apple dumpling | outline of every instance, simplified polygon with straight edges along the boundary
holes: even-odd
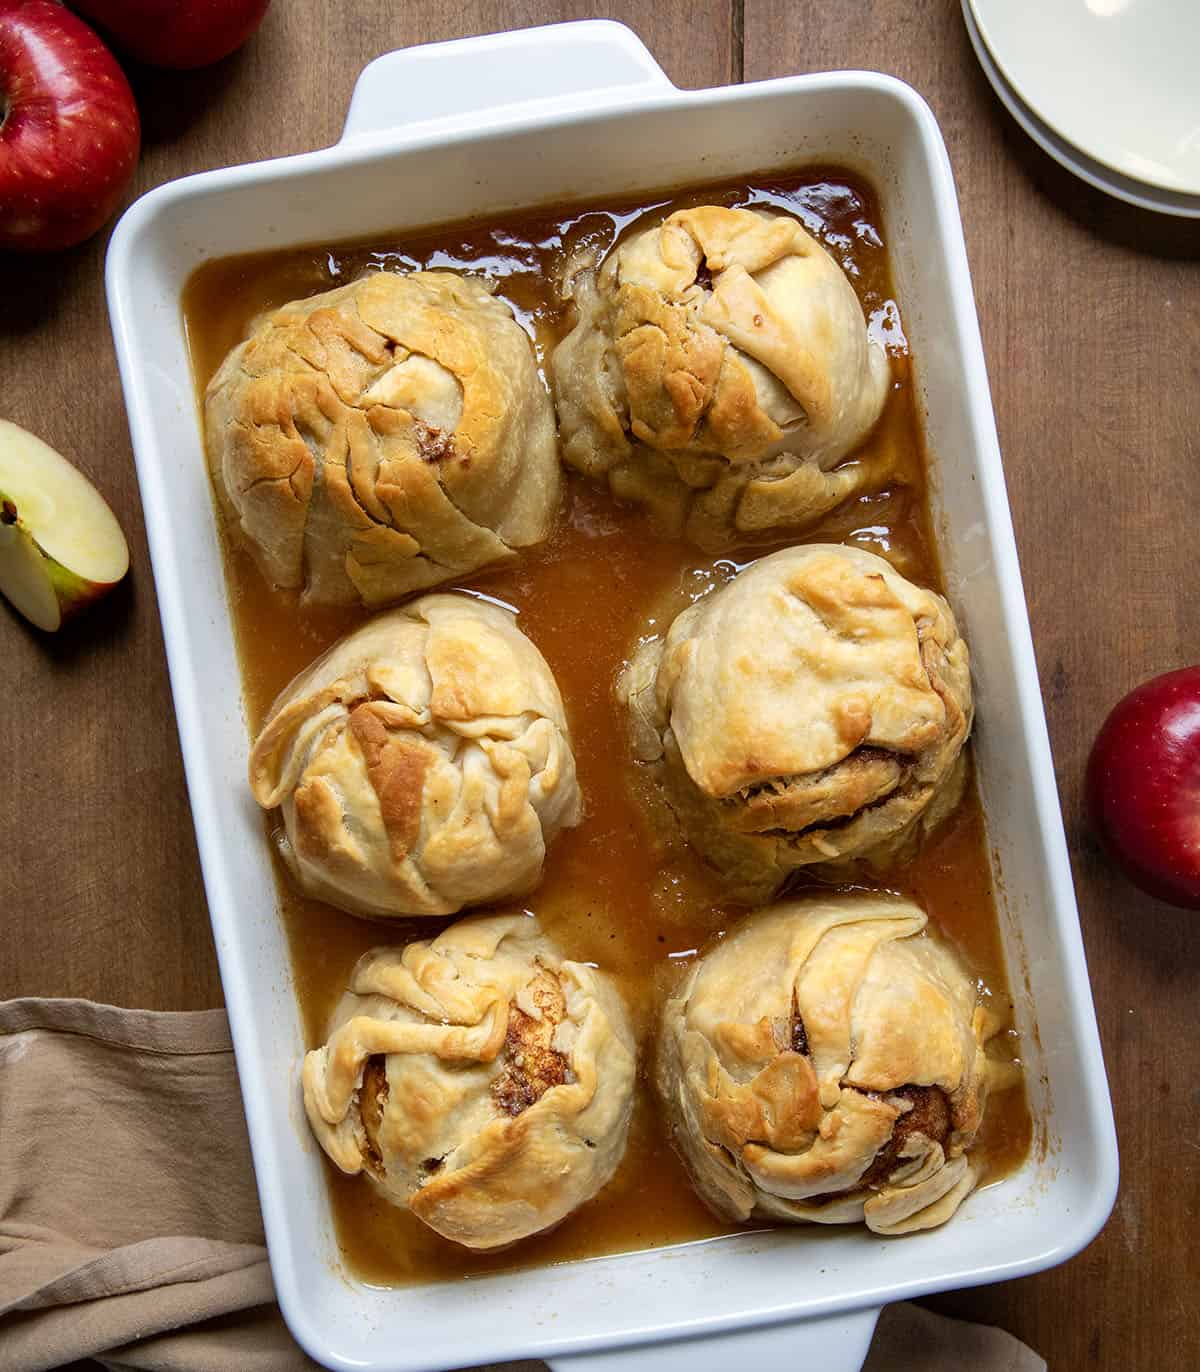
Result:
[[[583,255],[569,268],[564,289],[574,305],[574,326],[553,354],[553,372],[565,460],[589,476],[606,479],[615,496],[649,506],[667,532],[713,549],[775,529],[802,527],[881,479],[871,462],[841,463],[863,442],[880,416],[890,381],[887,355],[868,335],[862,309],[846,274],[792,215],[704,205],[680,211],[618,244],[599,266]]]
[[[831,1224],[863,1221],[878,1234],[898,1234],[937,1226],[951,1216],[977,1181],[968,1151],[980,1127],[990,1076],[1013,1071],[990,1064],[983,1050],[989,1027],[977,990],[951,951],[926,930],[926,915],[910,902],[882,891],[816,895],[756,911],[695,965],[663,1010],[657,1080],[676,1143],[701,1196],[718,1214],[740,1222],[756,1217]]]
[[[777,893],[791,872],[803,866],[891,859],[947,814],[962,793],[962,750],[973,717],[968,651],[945,599],[904,579],[883,559],[859,548],[819,544],[789,548],[755,562],[718,591],[678,614],[664,637],[643,642],[618,683],[618,694],[628,708],[634,754],[652,769],[688,841],[728,879],[732,893],[754,904]]]
[[[624,1006],[610,982],[591,965],[565,960],[531,915],[462,919],[432,941],[370,951],[357,964],[325,1045],[307,1054],[303,1068],[304,1102],[313,1131],[329,1158],[347,1174],[365,1173],[390,1202],[405,1208],[446,1238],[478,1250],[506,1245],[555,1225],[609,1182],[624,1152],[632,1105],[637,1051]]]
[[[505,608],[462,593],[429,595],[372,618],[293,680],[273,705],[252,750],[249,770],[252,793],[263,808],[281,808],[284,831],[280,841],[285,859],[303,891],[353,913],[370,916],[448,915],[466,906],[525,893],[539,880],[547,846],[559,830],[579,822],[581,800],[562,699],[548,665]]]
[[[206,442],[214,479],[265,577],[276,587],[298,589],[308,601],[376,607],[503,560],[547,537],[559,502],[561,482],[552,405],[538,374],[531,343],[506,306],[477,281],[438,271],[403,274],[383,272],[273,311],[229,354],[207,390]]]

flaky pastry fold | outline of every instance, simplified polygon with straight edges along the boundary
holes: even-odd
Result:
[[[968,1152],[981,1124],[990,1080],[1009,1085],[1012,1072],[990,1063],[983,1049],[990,1024],[974,985],[950,950],[926,930],[926,915],[913,903],[884,892],[818,894],[766,908],[749,916],[693,967],[663,1010],[657,1080],[674,1136],[700,1195],[718,1214],[741,1222],[757,1217],[830,1224],[863,1221],[878,1234],[899,1234],[932,1227],[948,1220],[976,1183],[977,1171]]]
[[[790,214],[704,205],[680,211],[618,244],[598,267],[586,251],[569,266],[565,289],[574,310],[574,325],[552,356],[555,391],[565,461],[591,477],[605,480],[615,495],[650,507],[666,531],[713,549],[776,529],[808,525],[851,496],[883,482],[873,462],[842,463],[868,436],[882,410],[891,375],[885,351],[868,337],[862,309],[846,274]]]
[[[734,893],[752,903],[772,897],[796,868],[889,858],[944,817],[962,792],[962,750],[973,718],[968,651],[944,598],[901,577],[884,559],[858,548],[813,543],[784,550],[753,563],[718,591],[679,613],[665,635],[642,642],[618,683],[618,694],[627,707],[633,750],[659,781],[687,839],[726,877]]]
[[[412,273],[375,272],[343,287],[275,309],[228,355],[207,389],[205,411],[207,452],[215,483],[265,577],[276,587],[300,590],[307,601],[376,607],[503,560],[549,536],[562,488],[552,404],[539,377],[531,343],[506,306],[477,281],[432,270]]]
[[[249,766],[251,792],[264,808],[280,807],[285,830],[284,857],[303,890],[353,913],[375,916],[447,915],[471,905],[524,893],[539,880],[547,846],[560,830],[578,823],[582,803],[562,700],[549,667],[508,610],[468,594],[431,594],[374,617],[297,677],[274,703],[252,749]]]
[[[463,919],[430,941],[370,951],[356,965],[325,1044],[305,1056],[302,1075],[305,1108],[315,1136],[332,1161],[346,1173],[364,1173],[384,1196],[451,1240],[479,1250],[506,1245],[552,1226],[598,1192],[614,1174],[624,1152],[632,1105],[637,1052],[624,1006],[609,980],[591,966],[566,960],[531,915]]]

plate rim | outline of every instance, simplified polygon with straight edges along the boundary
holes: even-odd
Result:
[[[978,24],[973,0],[960,0],[964,24],[979,65],[998,99],[1018,125],[1045,153],[1066,170],[1104,194],[1146,211],[1182,218],[1200,219],[1200,194],[1190,195],[1131,177],[1093,158],[1060,134],[1037,113],[1007,78]]]
[[[1127,163],[1101,147],[1079,141],[1076,134],[1051,117],[1026,94],[1010,59],[1006,61],[996,43],[986,15],[980,11],[983,0],[963,0],[964,12],[969,5],[977,36],[987,49],[996,71],[1012,93],[1046,130],[1094,168],[1099,169],[1095,174],[1112,173],[1126,181],[1172,196],[1193,198],[1200,202],[1200,178],[1189,184],[1184,177],[1177,182],[1168,182],[1151,178],[1135,173]]]

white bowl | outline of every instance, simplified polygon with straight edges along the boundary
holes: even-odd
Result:
[[[288,1326],[314,1359],[346,1372],[413,1372],[524,1357],[549,1357],[556,1367],[598,1368],[614,1349],[641,1345],[625,1367],[796,1369],[808,1359],[832,1372],[859,1368],[881,1305],[932,1291],[1025,1275],[1067,1259],[1097,1234],[1113,1204],[1117,1179],[1116,1146],[951,170],[934,118],[913,90],[883,75],[843,72],[698,92],[677,91],[628,29],[589,21],[388,53],[361,74],[341,142],[321,152],[190,177],[154,190],[129,210],[113,236],[107,270],[110,311],[131,425],[197,837],[239,1069],[276,1289]],[[306,1128],[297,1083],[303,1040],[262,825],[244,780],[248,738],[179,299],[190,270],[207,257],[375,234],[549,202],[613,197],[702,180],[744,178],[813,161],[844,163],[867,174],[881,192],[896,284],[917,363],[949,591],[973,644],[979,714],[977,750],[1038,1143],[1017,1175],[972,1197],[946,1228],[894,1242],[862,1230],[757,1233],[407,1290],[370,1288],[341,1268],[319,1154]]]

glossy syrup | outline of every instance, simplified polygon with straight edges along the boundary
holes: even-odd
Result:
[[[500,1253],[472,1255],[378,1198],[368,1182],[327,1169],[339,1239],[347,1267],[367,1281],[392,1284],[442,1279],[679,1242],[729,1232],[697,1201],[667,1139],[648,1081],[656,1005],[692,957],[745,912],[722,904],[707,871],[682,845],[666,845],[651,831],[612,686],[654,607],[680,606],[724,583],[737,565],[654,537],[641,516],[571,474],[557,532],[513,566],[459,582],[510,604],[556,674],[569,714],[586,818],[551,847],[542,884],[525,901],[572,958],[594,961],[617,978],[643,1043],[643,1071],[628,1151],[613,1183],[552,1232]],[[891,449],[895,476],[887,491],[851,502],[812,531],[736,554],[749,557],[795,542],[844,541],[884,554],[910,579],[940,587],[941,577],[929,519],[923,447],[900,312],[893,295],[881,214],[871,189],[838,169],[814,168],[787,178],[697,190],[604,208],[545,211],[347,245],[319,246],[204,264],[187,284],[184,311],[198,392],[262,310],[351,281],[367,269],[438,267],[488,275],[532,337],[542,363],[564,326],[552,289],[567,254],[585,243],[603,250],[630,224],[690,203],[777,204],[797,213],[848,271],[874,332],[892,357],[893,390],[867,450]],[[889,886],[914,896],[966,958],[1002,1024],[1011,1024],[1011,1010],[976,788],[971,784],[961,808]],[[246,714],[255,730],[278,691],[333,640],[365,620],[363,610],[303,608],[294,595],[268,588],[230,530],[225,530],[227,585],[241,656]],[[276,881],[308,1043],[316,1046],[357,957],[372,945],[433,932],[445,922],[370,923],[296,894],[280,866]],[[1023,1089],[993,1097],[978,1148],[994,1181],[1019,1164],[1030,1146],[1031,1124]],[[820,1243],[820,1230],[799,1227],[796,1243]]]

